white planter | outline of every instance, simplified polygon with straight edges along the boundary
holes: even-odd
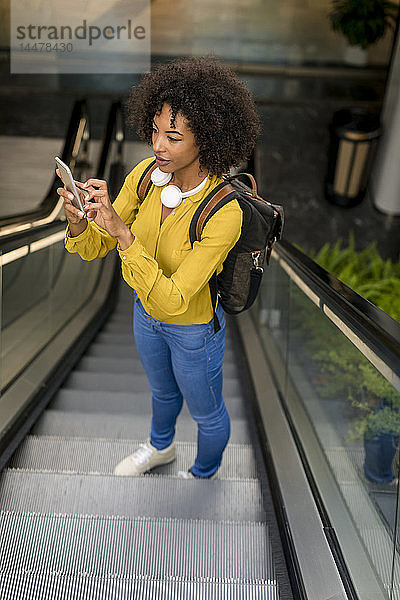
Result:
[[[365,66],[367,63],[367,51],[358,46],[351,45],[347,44],[345,51],[344,58],[344,63],[355,66]]]

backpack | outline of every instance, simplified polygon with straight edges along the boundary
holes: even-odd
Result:
[[[274,243],[281,238],[284,221],[284,211],[280,205],[274,205],[257,195],[257,182],[251,174],[241,173],[235,175],[223,175],[224,181],[214,188],[199,205],[189,226],[189,236],[192,247],[196,240],[200,241],[203,228],[214,213],[231,200],[236,199],[243,213],[242,225],[240,237],[225,259],[222,270],[218,276],[215,271],[209,281],[210,292],[214,316],[214,332],[218,331],[220,327],[216,313],[217,298],[226,314],[235,315],[250,308],[255,301],[262,278],[264,261],[268,265]],[[156,167],[155,159],[146,168],[139,180],[137,187],[138,198],[143,202],[152,187],[151,174]],[[246,175],[251,180],[251,190],[236,178]]]

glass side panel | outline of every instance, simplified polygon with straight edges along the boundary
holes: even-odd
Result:
[[[346,519],[350,518],[358,538],[349,542],[365,550],[363,561],[358,554],[357,563],[347,565],[361,598],[369,596],[366,581],[370,578],[375,580],[380,591],[376,598],[400,598],[400,574],[398,534],[396,511],[399,462],[400,420],[400,394],[362,353],[327,316],[311,298],[310,290],[284,270],[275,259],[271,269],[266,269],[261,297],[253,311],[267,356],[302,444],[316,483],[346,559],[354,554],[343,529]],[[337,505],[331,510],[334,500],[322,484],[322,464],[329,469],[334,481],[335,497],[339,499],[347,518],[341,518]],[[395,554],[396,569],[393,578],[393,559]],[[310,443],[310,430],[314,441]]]
[[[83,261],[76,255],[70,255],[65,251],[63,240],[30,252],[26,246],[27,253],[13,259],[9,256],[2,268],[1,353],[1,389],[7,387],[21,372],[25,367],[87,301],[96,283],[101,267],[101,261],[91,263]]]
[[[3,335],[2,320],[3,322],[2,314],[3,288],[2,274],[3,270],[2,259],[3,253],[0,249],[0,358],[1,356],[0,363],[0,384],[2,380],[3,364]],[[1,384],[0,386],[0,402],[1,400]]]
[[[1,385],[2,389],[12,381],[21,369],[32,357],[38,348],[42,347],[49,335],[49,324],[48,320],[49,308],[50,269],[48,248],[44,248],[30,255],[22,255],[12,260],[13,254],[5,255],[6,264],[3,265],[2,323],[2,376]]]
[[[288,347],[289,319],[290,279],[283,269],[281,269],[276,261],[272,260],[270,265],[266,271],[262,283],[262,289],[257,298],[256,308],[251,313],[253,318],[256,322],[256,326],[265,346],[268,346],[270,359],[273,362],[274,374],[283,390],[286,379],[286,368],[282,368],[286,363]]]
[[[52,267],[49,314],[51,335],[55,335],[63,325],[70,320],[89,299],[95,286],[102,265],[102,261],[84,261],[76,254],[70,254],[65,251],[63,242],[51,246],[50,258]]]

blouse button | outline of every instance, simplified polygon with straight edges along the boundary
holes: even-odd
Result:
[[[122,260],[126,260],[127,258],[125,254],[122,258],[124,259]]]
[[[173,215],[175,215],[175,212],[170,213]]]

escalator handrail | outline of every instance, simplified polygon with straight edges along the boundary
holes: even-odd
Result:
[[[275,247],[277,259],[282,259],[297,275],[319,300],[319,307],[323,310],[327,307],[363,342],[400,378],[400,323],[357,293],[324,269],[301,251],[285,240],[281,240]]]
[[[83,137],[83,133],[88,124],[88,117],[87,104],[85,98],[75,101],[71,114],[66,135],[63,149],[61,154],[61,158],[66,164],[70,164],[71,160],[78,154],[79,147]],[[39,222],[49,216],[56,207],[58,200],[56,190],[59,185],[59,179],[54,172],[53,178],[47,193],[39,206],[33,210],[19,214],[0,218],[0,230],[6,230],[31,223]]]
[[[112,143],[115,139],[119,146],[118,154],[121,154],[122,145],[125,138],[125,133],[122,116],[122,110],[121,101],[112,102],[109,112],[99,160],[96,171],[96,178],[104,178],[107,161],[111,148]],[[63,216],[47,224],[39,224],[35,227],[12,232],[0,238],[0,253],[3,254],[17,249],[23,245],[28,245],[44,237],[60,230],[65,227],[65,218]],[[72,134],[73,128],[72,124],[73,120],[71,116],[64,150],[71,159],[75,138]],[[58,198],[56,191],[57,187],[59,186],[58,177],[55,176],[54,181],[49,191],[48,197],[53,197],[53,207]],[[76,114],[82,115],[86,113],[79,113],[77,108],[79,103],[85,101],[80,101],[75,104]],[[0,220],[0,228],[2,225],[2,220]],[[62,159],[66,162],[63,154]]]
[[[12,233],[0,239],[0,257],[19,248],[24,245],[28,245],[55,233],[61,230],[65,229],[66,223],[65,219],[58,219],[48,223],[35,227]]]
[[[109,112],[101,151],[98,164],[96,178],[103,178],[105,173],[106,165],[112,142],[115,141],[118,143],[118,150],[117,155],[121,158],[122,150],[122,145],[125,139],[125,132],[124,121],[122,113],[122,103],[120,99],[111,104]]]

